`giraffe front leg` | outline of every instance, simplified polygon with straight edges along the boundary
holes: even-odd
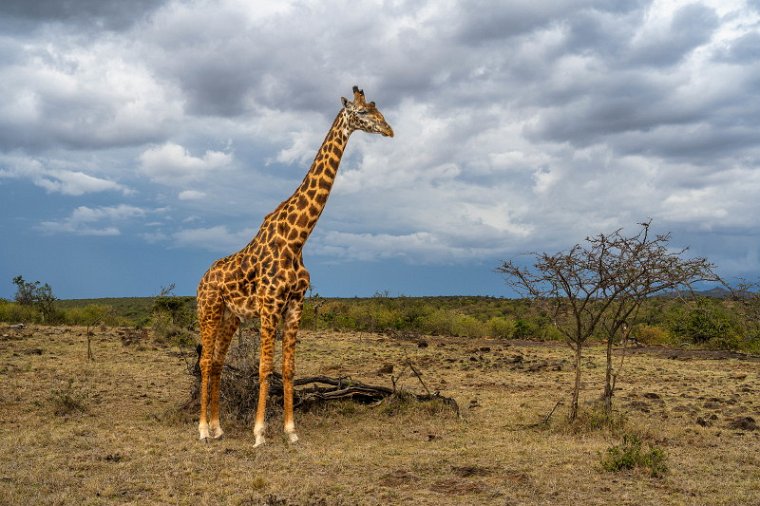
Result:
[[[295,351],[297,334],[300,323],[303,304],[303,298],[295,300],[291,300],[288,306],[285,321],[285,327],[283,335],[283,361],[282,366],[283,388],[284,418],[284,431],[287,436],[290,443],[296,443],[299,439],[295,427],[293,408],[293,382],[295,371]]]
[[[275,330],[277,325],[277,317],[273,315],[266,316],[262,315],[261,320],[261,330],[260,334],[261,338],[260,353],[259,376],[259,393],[256,416],[253,430],[255,438],[254,448],[266,443],[264,435],[266,427],[265,417],[266,415],[266,408],[269,386],[269,382],[273,367]]]

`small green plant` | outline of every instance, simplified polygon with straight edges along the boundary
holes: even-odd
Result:
[[[650,445],[648,450],[644,450],[641,439],[635,435],[628,434],[624,435],[622,444],[608,448],[606,453],[603,457],[601,463],[603,470],[610,472],[617,472],[639,468],[646,469],[652,477],[658,478],[664,476],[668,470],[666,462],[667,458],[664,450],[658,447]]]

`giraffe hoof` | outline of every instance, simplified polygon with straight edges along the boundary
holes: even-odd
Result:
[[[223,437],[224,433],[220,426],[216,428],[210,430],[210,436],[214,439],[220,439]]]
[[[199,439],[202,441],[208,442],[209,437],[209,433],[208,428],[202,427],[204,428],[199,428]]]
[[[299,441],[299,437],[298,436],[295,432],[290,432],[292,433],[288,433],[288,439],[290,444],[294,444],[298,442]]]
[[[262,436],[256,436],[255,444],[252,446],[255,448],[259,447],[265,444],[265,438]]]

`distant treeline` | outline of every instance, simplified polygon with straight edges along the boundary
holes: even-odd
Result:
[[[388,297],[381,294],[368,298],[333,298],[313,297],[306,299],[301,328],[312,330],[387,332],[468,337],[489,337],[505,339],[557,340],[561,338],[548,313],[532,300],[466,296],[416,297]],[[648,301],[637,319],[632,335],[640,343],[650,345],[685,346],[697,345],[711,348],[732,349],[760,352],[760,324],[756,298],[750,305],[722,297],[700,297],[689,300],[661,297]],[[184,334],[187,339],[192,339],[195,326],[195,298],[188,296],[164,296],[160,297],[60,300],[55,302],[55,311],[45,322],[36,308],[7,301],[0,302],[0,322],[31,322],[53,324],[127,326],[141,328],[150,327],[169,336]]]

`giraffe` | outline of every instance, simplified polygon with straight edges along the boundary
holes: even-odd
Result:
[[[335,119],[303,181],[293,194],[265,217],[256,236],[242,250],[214,262],[202,278],[197,289],[198,315],[201,336],[202,354],[200,359],[201,387],[199,434],[202,441],[223,436],[219,418],[219,395],[221,374],[227,350],[240,321],[255,317],[260,317],[260,335],[259,392],[254,428],[255,448],[265,443],[265,413],[270,376],[273,366],[275,331],[279,323],[283,320],[282,355],[282,371],[284,394],[284,430],[291,444],[298,441],[293,414],[293,385],[296,337],[301,318],[304,297],[311,280],[302,260],[302,249],[322,213],[334,182],[341,159],[351,133],[357,130],[393,137],[393,131],[373,102],[367,103],[363,91],[353,86],[353,102],[341,96],[343,106]],[[210,406],[210,417],[206,416]]]

